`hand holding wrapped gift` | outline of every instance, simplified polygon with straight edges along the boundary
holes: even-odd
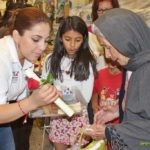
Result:
[[[37,88],[41,85],[44,85],[48,83],[52,84],[53,80],[53,78],[51,74],[50,73],[47,77],[47,79],[41,79],[31,70],[26,70],[25,73],[26,75],[29,79],[29,81],[34,81],[34,85],[35,85],[32,89],[31,86],[30,82],[28,82],[28,89],[29,87],[32,91],[33,90]],[[58,98],[53,102],[62,110],[62,111],[70,117],[74,114],[74,111],[65,103],[64,102],[62,99]]]

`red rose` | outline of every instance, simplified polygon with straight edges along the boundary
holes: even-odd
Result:
[[[29,90],[33,90],[37,89],[40,85],[38,81],[32,78],[28,78],[28,79],[27,83],[28,87]]]

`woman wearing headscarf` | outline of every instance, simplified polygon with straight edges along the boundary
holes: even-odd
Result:
[[[139,150],[143,149],[146,150],[150,149],[150,30],[146,24],[141,17],[129,10],[116,8],[108,11],[102,16],[95,21],[93,26],[93,30],[97,36],[99,41],[105,48],[105,56],[117,62],[122,66],[128,70],[132,71],[132,74],[130,78],[127,93],[127,98],[124,117],[122,123],[117,125],[107,125],[97,124],[99,117],[98,115],[95,115],[94,125],[90,127],[94,130],[87,133],[94,139],[99,139],[106,138],[109,142],[113,150]]]

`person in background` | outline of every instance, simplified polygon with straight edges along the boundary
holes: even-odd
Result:
[[[1,16],[0,25],[0,38],[1,38],[7,33],[8,29],[8,25],[9,23],[8,22],[10,21],[8,21],[10,17],[10,13],[11,15],[10,11],[16,8],[14,3],[12,2],[8,2],[7,0],[5,12],[4,13],[2,17]]]
[[[91,97],[92,93],[94,79],[94,75],[96,75],[96,61],[89,47],[88,42],[88,30],[86,25],[84,21],[80,17],[74,16],[69,16],[63,20],[60,24],[56,37],[55,42],[53,53],[47,58],[45,66],[43,72],[43,76],[47,75],[50,71],[54,78],[54,84],[62,95],[64,101],[68,104],[75,103],[79,101],[84,102],[84,106],[80,113],[76,114],[72,117],[62,116],[55,118],[50,118],[50,127],[49,138],[54,144],[55,150],[65,150],[73,144],[73,138],[77,135],[79,130],[85,125],[89,123],[87,111],[87,105]],[[83,98],[79,100],[76,94],[75,89],[79,91]],[[82,146],[89,141],[83,140]]]
[[[109,59],[105,58],[105,61],[107,65],[103,68],[99,70],[98,71],[98,76],[94,81],[94,85],[92,97],[91,99],[94,116],[99,116],[97,122],[100,124],[108,124],[112,123],[113,124],[117,124],[120,122],[119,115],[119,98],[122,81],[123,72],[122,71],[122,67],[116,62],[114,62]],[[109,143],[107,143],[107,149],[110,150],[112,149],[109,147]]]
[[[116,125],[112,124],[105,125],[99,124],[98,125],[96,121],[100,119],[95,117],[95,124],[97,125],[92,125],[93,131],[92,133],[88,133],[95,139],[99,139],[106,138],[111,145],[112,150],[129,150],[134,149],[139,150],[143,149],[145,150],[149,150],[150,134],[150,99],[149,101],[150,93],[150,82],[149,78],[150,70],[150,41],[149,43],[150,35],[150,30],[146,23],[140,16],[133,12],[129,10],[116,8],[107,12],[101,17],[97,19],[94,23],[93,28],[94,32],[97,36],[100,42],[105,48],[105,56],[118,63],[122,66],[128,70],[132,72],[129,82],[127,91],[126,104],[124,116],[123,120],[120,124]]]
[[[99,70],[98,73],[98,78],[95,78],[93,91],[92,100],[91,98],[92,103],[92,107],[94,114],[98,114],[102,116],[100,116],[98,122],[102,124],[109,123],[119,123],[119,114],[117,110],[116,112],[116,109],[119,110],[118,104],[119,100],[119,95],[122,82],[122,67],[116,62],[111,61],[110,59],[106,59],[107,66],[104,68]],[[110,108],[112,110],[110,115],[107,112],[108,109],[110,112]],[[114,113],[113,111],[114,109]]]
[[[11,19],[10,21],[11,17],[12,11],[19,8],[31,7],[33,6],[29,4],[19,3],[15,3],[12,1],[8,2],[10,1],[7,1],[6,6],[6,8],[4,14],[1,19],[0,22],[0,38],[1,38],[9,33],[9,26],[11,23]]]
[[[38,89],[33,91],[31,95],[28,95],[27,82],[25,74],[24,75],[25,70],[29,69],[33,70],[33,63],[37,60],[47,47],[47,43],[49,39],[49,33],[50,29],[49,24],[49,18],[41,10],[31,7],[27,7],[29,8],[25,8],[19,9],[14,11],[12,15],[12,23],[9,29],[9,35],[3,37],[0,41],[0,73],[1,71],[0,78],[0,137],[0,150],[15,150],[15,146],[11,128],[9,123],[21,117],[23,117],[22,122],[18,124],[18,128],[22,128],[23,124],[24,117],[23,116],[27,116],[28,112],[32,110],[36,109],[41,106],[46,105],[53,102],[57,99],[58,95],[57,89],[53,85],[47,84],[42,86]],[[24,148],[28,149],[29,137],[26,137],[26,132],[25,135],[18,139],[22,144],[20,149],[23,150]],[[10,101],[14,103],[9,104]]]
[[[91,12],[92,22],[93,22],[99,17],[103,14],[108,10],[115,8],[119,8],[120,6],[118,0],[93,0],[92,7],[92,14]],[[92,26],[89,26],[88,30],[92,32],[91,27]]]
[[[119,4],[118,0],[94,0],[92,6],[92,14],[91,12],[92,22],[93,22],[99,17],[100,17],[108,10],[115,8],[119,8]],[[97,43],[96,41],[95,44],[96,45],[97,45],[98,50],[96,50],[96,47],[91,46],[93,47],[92,50],[94,51],[99,51],[99,55],[96,55],[97,61],[97,69],[98,71],[102,69],[107,66],[107,64],[104,57],[104,52],[103,52],[104,50],[101,45],[96,44]],[[88,105],[88,113],[90,122],[92,125],[93,121],[94,115],[92,107],[92,99]],[[91,37],[91,40],[88,42],[92,44],[90,41],[94,38],[90,36],[92,35],[90,34],[93,34],[91,28],[91,24],[88,28],[89,33],[89,37]],[[109,62],[109,66],[111,65],[111,71],[113,67]],[[113,68],[116,69],[116,67]],[[95,97],[94,99],[96,100]]]

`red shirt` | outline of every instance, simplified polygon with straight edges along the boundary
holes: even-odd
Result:
[[[110,73],[108,67],[103,69],[98,72],[98,78],[95,79],[94,84],[93,93],[97,93],[99,97],[99,101],[98,102],[100,106],[113,105],[114,105],[118,104],[119,98],[119,94],[122,81],[122,72],[119,73],[114,75]],[[119,123],[119,122],[118,118],[116,121],[116,118],[113,122],[112,120],[111,123]]]

